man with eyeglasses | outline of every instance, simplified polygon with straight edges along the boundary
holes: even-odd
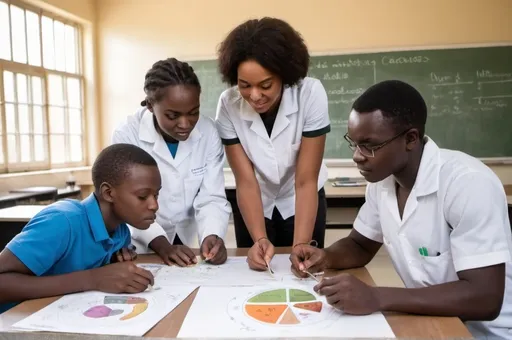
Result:
[[[462,152],[439,148],[425,133],[427,107],[420,93],[410,85],[400,81],[391,80],[379,83],[369,88],[354,102],[345,138],[354,152],[353,159],[361,173],[368,182],[365,204],[361,207],[350,234],[324,250],[305,245],[296,246],[291,254],[292,267],[297,276],[306,277],[305,271],[315,272],[330,268],[343,269],[366,266],[384,244],[406,288],[370,287],[350,274],[343,274],[330,278],[325,278],[314,289],[332,305],[349,314],[368,314],[379,311],[387,311],[440,316],[455,316],[461,318],[476,338],[512,338],[512,301],[511,232],[504,189],[498,177],[480,161]]]

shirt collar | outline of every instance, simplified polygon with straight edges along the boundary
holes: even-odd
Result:
[[[441,165],[440,156],[440,149],[434,141],[427,136],[425,136],[426,142],[424,146],[423,152],[415,182],[412,190],[417,197],[428,195],[437,191],[439,187],[440,165]],[[391,176],[384,180],[383,186],[390,190],[395,190],[395,178]]]
[[[83,200],[82,203],[85,208],[91,231],[96,242],[100,242],[106,240],[110,238],[100,209],[99,204],[94,193],[91,193],[88,197]]]

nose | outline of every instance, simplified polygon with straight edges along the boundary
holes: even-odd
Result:
[[[148,209],[156,213],[159,207],[157,198],[154,196],[153,196],[147,201],[149,201],[148,205]]]
[[[183,116],[179,118],[177,126],[181,129],[185,130],[189,130],[191,126],[189,119],[186,117]]]
[[[253,87],[250,93],[250,99],[255,102],[257,102],[262,96],[261,92],[257,89],[258,88]]]
[[[353,152],[353,160],[356,164],[363,163],[367,159],[360,151],[358,147],[357,146]]]

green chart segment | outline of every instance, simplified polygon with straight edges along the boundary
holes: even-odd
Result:
[[[286,293],[286,289],[277,289],[275,290],[267,291],[257,295],[252,298],[248,300],[248,302],[253,303],[282,303],[287,302]]]

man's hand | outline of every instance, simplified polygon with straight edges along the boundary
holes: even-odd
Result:
[[[334,307],[348,314],[361,315],[371,314],[380,310],[380,302],[375,292],[375,288],[369,286],[355,277],[349,274],[341,274],[336,276],[327,278],[323,278],[321,282],[313,288],[318,294],[326,296],[327,302]]]
[[[227,260],[227,251],[223,239],[213,234],[206,237],[203,241],[200,248],[200,252],[202,259],[208,261],[213,264],[217,265],[222,264]]]
[[[197,263],[196,257],[192,250],[188,247],[184,245],[171,245],[167,238],[163,236],[159,236],[149,243],[149,247],[158,254],[167,265],[177,265],[181,267],[189,266]]]
[[[154,285],[154,278],[151,272],[137,266],[133,262],[129,261],[127,262],[117,263],[90,270],[93,290],[109,293],[139,293],[145,291],[149,285]]]
[[[306,244],[300,244],[293,247],[290,257],[291,264],[291,270],[296,276],[304,278],[308,276],[304,271],[307,271],[313,274],[317,272],[323,271],[329,267],[328,259],[326,251]]]
[[[121,262],[132,261],[136,260],[137,256],[137,254],[134,249],[130,248],[122,248],[113,255],[111,263]]]
[[[272,243],[266,238],[262,238],[255,243],[248,252],[247,259],[250,268],[254,270],[262,271],[267,270],[267,267],[270,263],[274,255],[274,247]]]

